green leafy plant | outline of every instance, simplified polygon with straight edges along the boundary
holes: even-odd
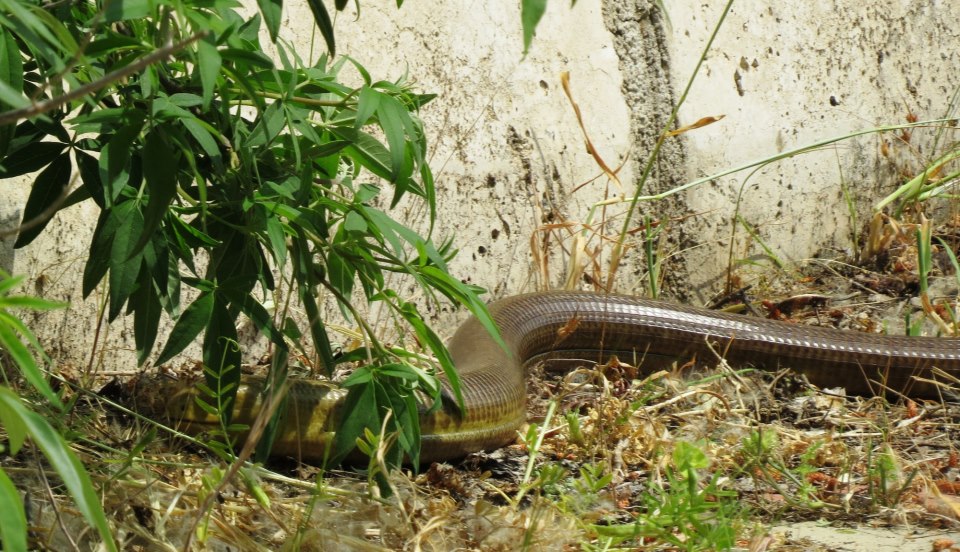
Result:
[[[876,449],[870,446],[866,460],[868,468],[867,472],[868,492],[874,506],[892,507],[898,504],[905,493],[909,490],[914,479],[920,471],[914,468],[905,473],[897,454],[889,443],[883,443]]]
[[[929,291],[929,282],[934,265],[933,256],[932,227],[929,220],[923,217],[915,232],[915,236],[917,247],[917,267],[919,287],[919,295],[925,318],[934,322],[940,331],[947,335],[953,335],[958,332],[957,315],[947,301],[943,302],[940,306],[940,314],[934,304]],[[957,259],[950,246],[937,236],[938,242],[953,266],[956,274],[960,274],[957,270],[958,266]],[[908,319],[906,327],[909,335],[920,335],[923,316],[912,325]]]
[[[23,279],[0,273],[0,350],[10,362],[10,372],[6,360],[0,362],[6,385],[0,385],[0,428],[6,431],[8,453],[17,455],[28,438],[40,449],[69,492],[78,510],[97,532],[108,550],[117,550],[98,496],[86,471],[60,434],[45,417],[28,407],[24,398],[14,391],[6,379],[16,373],[28,383],[49,408],[61,413],[65,408],[59,397],[48,384],[36,357],[46,358],[33,333],[9,310],[17,308],[42,309],[58,308],[62,305],[32,297],[10,295],[10,291]],[[19,491],[6,473],[0,468],[0,537],[5,551],[27,550],[27,517]]]
[[[233,400],[230,393],[234,385],[231,381],[226,387],[210,388],[204,381],[197,384],[199,394],[195,402],[202,409],[220,422],[213,438],[205,441],[207,447],[226,460],[234,459],[234,448],[236,444],[236,435],[249,429],[249,425],[232,422],[224,422],[230,418],[228,413],[231,409]],[[205,379],[211,380],[218,385],[222,385],[224,381],[231,378],[219,378],[217,369],[209,367],[204,367],[204,372],[209,376]],[[221,369],[220,373],[239,370],[239,367],[228,366]]]
[[[701,445],[678,441],[673,452],[671,465],[665,469],[666,485],[652,483],[649,492],[642,495],[643,503],[634,523],[618,525],[593,525],[592,530],[610,545],[638,538],[653,539],[681,550],[727,550],[734,546],[738,533],[742,527],[746,512],[738,501],[736,492],[722,487],[723,476],[717,472],[704,481],[698,473],[709,466],[709,461]]]
[[[17,248],[32,242],[53,213],[83,201],[93,201],[101,208],[82,279],[85,297],[106,282],[108,320],[131,314],[139,363],[147,361],[160,341],[154,364],[166,363],[201,335],[207,388],[218,390],[221,405],[230,405],[240,375],[236,325],[240,316],[248,317],[281,356],[308,334],[316,352],[312,362],[329,375],[339,362],[362,359],[364,367],[345,382],[349,390],[335,461],[347,453],[365,428],[378,428],[387,410],[393,411],[388,431],[401,434],[389,459],[417,461],[419,446],[417,391],[427,394],[427,408],[439,408],[441,387],[432,364],[384,344],[354,305],[358,295],[382,305],[436,358],[456,399],[460,397],[458,378],[443,345],[414,306],[392,289],[392,273],[411,277],[433,301],[442,297],[469,308],[494,332],[478,291],[449,275],[446,263],[455,252],[449,241],[437,246],[430,237],[436,211],[433,175],[426,161],[427,143],[417,111],[434,97],[415,92],[406,80],[375,80],[358,61],[322,54],[309,61],[279,39],[280,4],[260,1],[260,14],[244,17],[230,0],[37,4],[24,0],[9,0],[0,18],[0,73],[10,76],[1,86],[0,177],[10,178],[39,170],[26,206]],[[335,358],[321,307],[323,297],[332,297],[346,317],[362,328],[365,345],[362,353]],[[395,205],[411,196],[420,199],[429,213],[426,236],[396,221],[379,204]],[[281,291],[297,300],[308,320],[302,329],[290,314],[289,302],[272,315],[263,304]],[[329,14],[320,1],[309,2],[331,54],[335,47]],[[264,23],[275,43],[277,63],[263,53],[259,36]],[[177,321],[165,340],[157,334],[163,312]],[[274,363],[273,382],[285,380],[285,364]],[[359,85],[343,85],[340,74],[349,69]],[[229,427],[231,408],[219,408],[225,427]],[[383,181],[393,192],[381,200]],[[182,287],[195,289],[188,303]]]
[[[820,509],[826,505],[817,495],[817,489],[810,483],[809,476],[819,470],[813,463],[817,451],[823,442],[812,443],[800,457],[799,465],[793,468],[789,467],[778,455],[780,444],[775,432],[771,431],[755,430],[742,440],[741,458],[741,473],[746,473],[770,486],[792,506],[809,509]],[[787,489],[778,481],[782,478],[794,487]]]

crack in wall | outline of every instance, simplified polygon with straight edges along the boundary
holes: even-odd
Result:
[[[650,0],[608,1],[603,4],[604,23],[613,37],[614,47],[620,61],[620,70],[623,78],[622,93],[630,112],[630,118],[634,171],[638,181],[648,157],[675,104],[676,98],[671,78],[669,53],[664,17]],[[686,300],[689,292],[685,289],[688,271],[682,251],[695,244],[688,223],[677,225],[670,223],[661,246],[663,251],[670,254],[670,259],[660,271],[663,277],[662,289],[672,296]],[[663,192],[686,182],[686,153],[681,139],[668,139],[663,145],[649,178],[640,192],[644,194]],[[690,212],[680,195],[655,203],[640,204],[634,219],[638,225],[647,214],[654,220],[664,221],[685,219]],[[639,247],[625,260],[627,265],[633,267],[632,275],[639,277],[644,269],[643,259],[636,252]],[[619,288],[631,291],[623,280],[626,274],[621,272],[618,276]],[[634,194],[637,182],[627,183],[629,194]]]

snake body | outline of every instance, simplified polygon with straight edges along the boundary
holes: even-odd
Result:
[[[633,365],[649,354],[683,360],[693,357],[710,360],[717,351],[733,365],[747,365],[765,369],[793,368],[819,386],[843,386],[849,393],[867,395],[893,393],[915,397],[938,397],[941,389],[934,381],[934,368],[960,379],[960,338],[890,336],[802,325],[725,313],[628,296],[566,291],[525,294],[496,301],[488,306],[507,347],[501,347],[473,316],[461,325],[447,346],[461,380],[466,413],[462,418],[452,406],[421,415],[422,462],[456,458],[475,451],[496,448],[513,441],[526,416],[525,366],[540,355],[574,353],[580,358],[599,360],[614,354]],[[272,453],[310,460],[323,460],[346,393],[333,387],[305,382],[294,384],[289,393],[284,428],[276,438]],[[215,422],[183,395],[167,403],[168,412],[197,431]],[[257,382],[248,382],[239,390],[234,420],[248,424],[262,406]]]

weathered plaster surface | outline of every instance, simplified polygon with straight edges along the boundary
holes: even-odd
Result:
[[[960,5],[950,2],[911,2],[865,3],[839,0],[816,3],[773,3],[748,0],[735,3],[680,113],[684,125],[707,115],[727,115],[720,123],[686,134],[688,180],[862,129],[907,122],[909,113],[924,121],[950,115],[950,103],[960,82],[956,71],[960,33],[952,22],[960,13]],[[688,256],[689,266],[709,267],[689,274],[688,287],[702,299],[715,289],[721,266],[725,265],[737,195],[744,188],[739,214],[759,231],[762,238],[782,259],[799,260],[820,253],[833,257],[834,251],[853,252],[851,229],[858,230],[873,204],[903,182],[902,174],[916,175],[923,163],[936,156],[933,131],[915,130],[907,144],[896,134],[866,136],[774,164],[751,176],[745,171],[683,194],[690,212],[705,213],[689,223],[688,235],[698,234],[697,249]],[[671,36],[671,73],[676,87],[682,89],[722,9],[720,3],[670,2],[673,25]],[[734,258],[755,258],[762,250],[740,230],[734,246]],[[840,184],[847,186],[856,204],[859,220],[853,225]],[[955,136],[941,138],[940,149],[955,140]],[[881,142],[887,142],[887,156],[881,155]]]
[[[422,113],[431,138],[441,211],[438,223],[440,236],[455,233],[463,254],[452,265],[460,276],[494,291],[497,296],[562,283],[561,273],[551,283],[538,282],[532,272],[529,243],[532,232],[541,224],[583,218],[589,205],[603,197],[604,180],[573,193],[573,189],[601,172],[586,151],[582,135],[559,80],[561,72],[570,71],[572,91],[581,108],[594,145],[610,165],[617,165],[631,147],[630,114],[620,92],[622,82],[617,56],[596,3],[580,2],[572,10],[563,5],[550,6],[549,25],[543,25],[527,58],[523,58],[517,6],[510,4],[407,3],[399,12],[391,5],[364,7],[359,24],[341,17],[338,38],[343,51],[354,52],[376,74],[396,76],[400,67],[416,77],[424,89],[439,95]],[[370,46],[368,25],[385,29],[375,45],[382,57],[365,54]],[[626,183],[632,179],[629,166],[622,175]],[[298,20],[309,23],[306,13]]]
[[[648,1],[601,2],[581,0],[574,6],[552,1],[530,54],[523,59],[516,2],[408,2],[397,12],[394,2],[362,2],[361,19],[342,13],[337,21],[339,51],[356,57],[377,78],[414,77],[422,90],[440,95],[421,113],[429,130],[440,205],[437,236],[455,235],[462,252],[451,268],[457,276],[490,289],[493,297],[561,285],[565,250],[555,247],[546,279],[535,270],[530,248],[531,238],[544,225],[587,220],[589,206],[609,194],[631,193],[642,166],[720,15],[720,2],[668,1],[670,26]],[[960,3],[898,0],[873,6],[852,0],[787,4],[742,0],[734,6],[681,111],[680,125],[708,116],[726,115],[720,122],[667,141],[644,192],[662,192],[697,177],[860,128],[904,121],[909,112],[922,119],[943,116],[960,78],[956,71],[960,40],[954,24],[960,14]],[[891,157],[880,157],[878,137],[866,137],[769,166],[746,180],[747,172],[729,176],[658,203],[642,203],[640,213],[667,225],[658,248],[670,259],[664,268],[666,294],[700,303],[722,284],[738,190],[746,183],[739,212],[784,259],[801,259],[822,250],[851,249],[850,220],[839,183],[849,185],[862,219],[871,203],[893,188],[898,174],[932,155],[932,136],[916,131],[909,144],[890,143]],[[16,253],[15,271],[28,277],[27,291],[71,301],[70,310],[41,315],[37,330],[61,361],[85,366],[97,328],[98,299],[81,302],[78,283],[96,212],[89,204],[61,213],[37,243]],[[622,193],[602,179],[583,185],[601,173],[584,146],[583,136],[558,78],[566,70],[593,144],[611,167],[630,157],[621,174]],[[115,369],[134,367],[131,324],[121,318],[109,328],[104,367]],[[286,3],[286,25],[301,58],[311,58],[310,43],[320,44],[305,3]],[[642,293],[643,260],[635,247],[618,274],[617,290]],[[13,210],[22,203],[28,183],[4,182],[4,205]],[[736,259],[756,257],[760,247],[739,231],[733,248]],[[450,334],[461,313],[432,313],[442,334]],[[407,222],[423,228],[423,208],[411,203],[402,206]],[[611,230],[619,227],[623,206],[607,212]]]

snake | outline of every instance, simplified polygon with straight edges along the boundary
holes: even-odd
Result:
[[[807,325],[711,310],[624,295],[591,292],[557,291],[516,295],[489,303],[488,309],[503,341],[498,341],[474,315],[457,328],[447,347],[460,380],[464,412],[450,401],[438,410],[420,409],[421,463],[455,459],[476,451],[497,449],[516,440],[518,428],[526,421],[526,368],[544,357],[565,357],[601,361],[614,357],[642,367],[647,358],[698,359],[724,359],[730,364],[768,370],[791,368],[819,387],[842,387],[850,394],[943,399],[960,380],[960,338],[897,336]],[[290,385],[282,419],[271,454],[314,462],[326,459],[343,410],[346,391],[330,384],[301,380]],[[195,404],[192,391],[164,394],[165,412],[192,434],[215,426],[220,422]],[[238,391],[233,414],[234,422],[250,424],[264,405],[261,380],[244,380]],[[443,381],[446,395],[451,393],[448,382]]]

